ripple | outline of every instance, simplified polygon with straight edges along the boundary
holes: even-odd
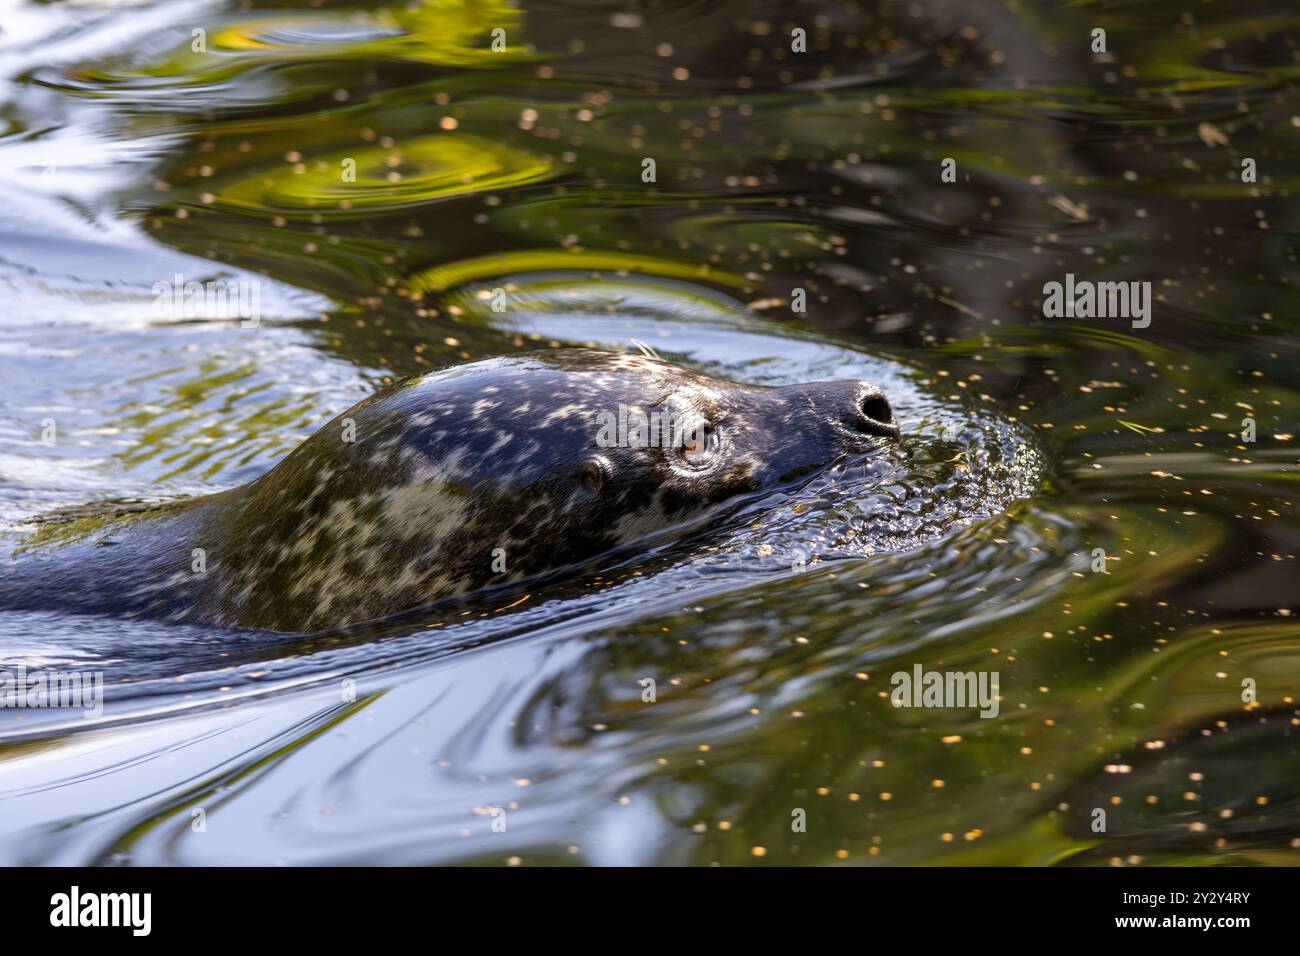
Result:
[[[250,105],[262,101],[304,97],[333,90],[345,76],[338,73],[339,66],[395,60],[442,68],[499,68],[528,58],[528,53],[509,37],[518,36],[519,10],[501,0],[470,4],[450,0],[429,0],[415,5],[395,5],[374,10],[261,15],[256,18],[230,21],[194,19],[168,49],[158,53],[154,44],[144,44],[144,51],[59,73],[46,69],[37,73],[44,84],[76,94],[111,98],[138,108],[181,112],[201,110],[211,103]],[[293,67],[294,83],[261,83],[244,75]],[[506,48],[493,52],[491,30],[507,29]]]
[[[554,173],[554,167],[546,160],[516,149],[468,134],[438,134],[413,139],[392,150],[375,147],[344,150],[309,158],[300,170],[281,166],[224,188],[217,196],[217,205],[262,215],[312,212],[336,218],[359,218],[400,212],[443,199],[508,188],[544,181]]]

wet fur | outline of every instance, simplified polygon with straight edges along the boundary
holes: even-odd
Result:
[[[368,398],[323,427],[261,478],[228,492],[114,517],[64,540],[25,547],[0,578],[0,607],[48,608],[129,614],[285,631],[311,631],[366,620],[576,564],[671,528],[738,495],[763,489],[889,437],[893,425],[855,419],[863,394],[879,394],[864,382],[844,382],[773,388],[739,385],[644,355],[558,350],[492,359],[407,379]],[[682,469],[671,448],[597,448],[598,413],[616,414],[620,404],[647,411],[668,406],[681,415],[703,415],[719,428],[720,447],[714,468]],[[602,481],[587,481],[583,463],[599,458]],[[205,552],[205,573],[190,570],[195,548]],[[493,571],[496,548],[504,549],[506,571]],[[348,420],[355,423],[355,442],[342,440]]]

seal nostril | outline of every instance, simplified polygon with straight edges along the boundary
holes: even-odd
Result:
[[[866,395],[860,401],[860,409],[865,416],[874,421],[886,424],[893,422],[893,416],[890,404],[882,395]]]

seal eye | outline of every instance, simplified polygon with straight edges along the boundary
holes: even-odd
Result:
[[[581,479],[586,487],[594,492],[600,492],[607,478],[609,468],[601,458],[590,458],[583,461],[579,470]]]
[[[706,423],[702,427],[694,430],[686,435],[682,449],[682,455],[689,466],[697,468],[707,467],[716,458],[721,446],[720,438],[717,430],[712,424]]]

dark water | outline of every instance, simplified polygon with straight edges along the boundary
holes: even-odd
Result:
[[[0,514],[5,549],[59,535],[35,515],[92,501],[208,493],[256,478],[318,426],[384,382],[457,362],[554,345],[636,346],[735,379],[775,384],[848,375],[878,380],[898,410],[906,454],[885,466],[843,469],[769,502],[742,527],[661,563],[543,593],[511,608],[475,605],[301,639],[45,612],[0,614],[2,666],[104,674],[105,711],[0,710],[0,860],[15,863],[1295,863],[1300,852],[1296,587],[1297,278],[1300,10],[1270,3],[528,4],[434,2],[405,5],[13,2],[0,13]],[[891,675],[915,667],[999,674],[1000,713],[891,706]],[[1044,316],[1044,283],[1083,280],[1151,283],[1151,320]],[[261,322],[250,328],[227,302],[194,315],[158,313],[155,283],[255,281]]]

